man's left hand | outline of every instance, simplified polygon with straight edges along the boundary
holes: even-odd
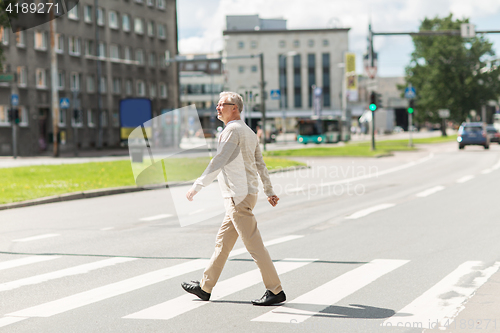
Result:
[[[198,192],[192,189],[191,189],[187,192],[186,197],[189,201],[193,201],[193,198]]]

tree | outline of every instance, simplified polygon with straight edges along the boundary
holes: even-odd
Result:
[[[13,12],[10,14],[6,11],[6,9],[9,4],[13,5],[18,1],[16,0],[0,0],[0,27],[3,27],[6,31],[6,29],[10,29],[10,26],[9,15],[12,17],[17,17],[17,15]],[[0,69],[4,68],[3,67],[3,62],[4,58],[3,53],[3,48],[0,42]]]
[[[415,118],[418,123],[428,121],[436,123],[441,121],[437,111],[441,109],[450,109],[450,119],[459,123],[466,120],[470,110],[478,110],[490,100],[498,100],[500,93],[500,68],[498,60],[490,61],[495,54],[491,44],[482,34],[472,38],[463,38],[459,35],[437,35],[433,36],[412,36],[415,48],[410,63],[406,68],[406,82],[411,83],[418,93],[415,105]],[[453,20],[452,13],[448,17],[431,19],[425,18],[421,24],[419,31],[456,30],[460,30],[461,23],[468,23],[469,19]],[[404,91],[405,86],[398,86],[400,90]]]

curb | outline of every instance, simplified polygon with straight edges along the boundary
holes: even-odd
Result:
[[[154,190],[169,187],[173,187],[186,185],[186,182],[171,182],[169,183],[141,186],[128,186],[112,188],[90,190],[86,191],[68,193],[24,201],[5,204],[0,204],[0,211],[3,210],[18,208],[32,206],[50,203],[60,202],[83,199],[119,194],[129,193],[150,190]],[[269,171],[269,175],[274,173],[291,171],[300,169],[311,168],[308,166],[295,166],[291,167]]]

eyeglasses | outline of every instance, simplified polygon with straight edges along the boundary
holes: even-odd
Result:
[[[236,105],[232,103],[221,103],[217,105],[216,108],[222,107],[221,108],[225,106],[226,105]]]

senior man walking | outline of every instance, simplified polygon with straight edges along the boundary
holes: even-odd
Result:
[[[239,94],[232,92],[222,92],[217,107],[217,117],[226,124],[225,128],[220,134],[217,152],[202,175],[195,182],[186,195],[187,199],[192,201],[194,196],[204,187],[210,185],[217,176],[224,199],[226,214],[216,238],[215,250],[200,282],[194,281],[181,283],[184,290],[197,296],[204,301],[208,301],[237,238],[241,236],[244,245],[258,266],[266,289],[265,293],[260,299],[252,300],[252,304],[265,306],[280,303],[286,300],[277,272],[268,252],[264,245],[252,211],[256,204],[258,193],[258,175],[260,175],[268,201],[273,207],[277,205],[279,199],[274,193],[268,172],[261,153],[256,134],[240,119],[240,113],[243,108],[243,100]]]

